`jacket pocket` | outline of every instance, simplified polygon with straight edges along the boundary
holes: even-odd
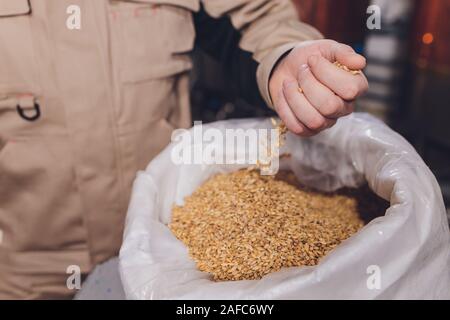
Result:
[[[120,88],[120,102],[116,107],[116,114],[119,130],[122,134],[150,129],[163,119],[167,119],[172,112],[179,106],[180,90],[188,91],[188,87],[180,89],[178,85],[180,76],[192,68],[192,61],[189,54],[194,45],[195,31],[193,23],[192,10],[196,9],[197,1],[159,0],[144,0],[129,2],[131,1],[111,1],[110,10],[111,36],[112,55],[116,79]]]
[[[0,93],[23,92],[28,92],[39,93],[38,84],[38,77],[34,50],[31,24],[30,20],[32,11],[28,0],[1,0],[0,5]]]
[[[31,13],[31,8],[29,2],[29,0],[4,0],[0,1],[0,17],[11,17],[21,15],[27,15]]]
[[[165,1],[148,0],[132,1],[111,1],[110,12],[112,29],[112,44],[120,70],[119,71],[121,82],[130,83],[164,77],[185,71],[192,67],[192,63],[188,54],[193,48],[195,33],[191,11],[194,6],[191,1],[185,1],[184,6],[174,5],[169,0]]]
[[[41,251],[48,251],[78,248],[83,245],[85,233],[81,216],[82,208],[74,176],[70,145],[67,137],[54,137],[42,136],[40,137],[28,137],[10,138],[0,152],[0,228],[3,232],[3,242],[0,244],[2,248],[12,252]]]

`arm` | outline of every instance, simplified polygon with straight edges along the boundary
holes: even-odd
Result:
[[[241,33],[240,48],[252,53],[254,60],[258,62],[257,79],[259,89],[267,105],[274,108],[290,130],[298,134],[309,136],[333,125],[338,118],[352,112],[351,101],[367,89],[367,81],[363,75],[353,75],[334,66],[333,62],[338,61],[352,69],[362,69],[365,65],[365,59],[357,54],[349,47],[330,40],[318,40],[323,37],[317,30],[299,21],[294,8],[290,0],[202,0],[206,11],[211,16],[217,18],[228,15],[234,28]],[[302,92],[298,91],[301,86]]]

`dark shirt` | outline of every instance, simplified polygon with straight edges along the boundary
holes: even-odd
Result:
[[[266,106],[258,88],[256,77],[256,71],[258,67],[258,63],[253,58],[251,53],[243,50],[239,46],[241,35],[239,31],[234,28],[229,18],[225,17],[217,19],[210,17],[202,7],[200,11],[194,14],[194,21],[196,32],[196,37],[195,48],[199,49],[218,62],[220,66],[222,74],[226,79],[227,86],[226,91],[231,93],[234,98],[242,98],[248,103],[254,106]]]

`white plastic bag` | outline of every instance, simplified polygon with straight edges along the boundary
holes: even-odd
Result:
[[[313,138],[303,139],[290,134],[284,148],[293,155],[287,164],[303,183],[324,190],[334,190],[345,186],[356,187],[366,180],[374,192],[391,203],[385,215],[372,221],[356,234],[328,254],[317,266],[288,268],[268,275],[260,280],[228,282],[210,282],[208,274],[198,271],[185,246],[177,240],[168,228],[173,203],[181,204],[184,197],[190,194],[203,182],[215,173],[236,170],[236,167],[217,165],[175,165],[171,160],[172,144],[150,163],[145,172],[140,172],[135,181],[127,217],[124,239],[120,254],[120,273],[127,298],[134,299],[378,299],[450,299],[450,235],[441,193],[435,178],[416,152],[403,138],[378,121],[364,114],[355,114],[339,120],[337,125]],[[203,127],[226,128],[271,128],[272,124],[267,118],[218,122]]]

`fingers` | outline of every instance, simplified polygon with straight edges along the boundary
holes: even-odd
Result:
[[[338,44],[337,47],[335,55],[335,59],[332,61],[338,61],[352,70],[361,70],[365,68],[366,66],[366,60],[363,56],[356,53],[354,51],[350,46],[345,45],[341,44]]]
[[[319,111],[321,115],[327,118],[335,119],[348,114],[351,113],[352,108],[349,104],[343,100],[332,91],[316,79],[307,65],[302,67],[299,73],[299,83],[307,100]]]
[[[336,120],[332,119],[325,118],[307,99],[304,94],[300,93],[297,81],[285,81],[283,84],[283,94],[286,101],[292,111],[299,121],[304,125],[311,131],[316,132],[330,127],[335,124]]]
[[[337,67],[328,60],[318,55],[316,55],[309,57],[308,64],[312,73],[316,79],[343,99],[349,101],[353,100],[367,90],[368,86],[368,82],[364,75],[360,74],[358,75],[354,75]],[[348,65],[343,62],[339,61],[345,65]],[[348,67],[352,69],[355,67]]]
[[[366,60],[363,56],[356,53],[353,48],[347,45],[333,41],[325,42],[321,47],[321,51],[327,59],[332,62],[337,61],[346,66],[352,70],[360,70],[366,68]]]
[[[352,101],[368,89],[368,81],[362,73],[348,72],[349,70],[362,70],[366,64],[365,58],[358,54],[350,47],[331,40],[310,43],[310,49],[306,46],[294,54],[285,66],[289,67],[277,77],[277,81],[273,80],[270,87],[276,96],[274,100],[275,109],[289,130],[301,136],[311,136],[334,125],[338,118],[349,114],[354,111]],[[305,63],[299,70],[300,63]],[[341,65],[345,66],[345,70],[341,69]],[[333,62],[339,62],[336,66]]]
[[[283,91],[280,91],[275,100],[275,108],[280,118],[289,130],[294,133],[303,136],[307,137],[315,134],[309,130],[306,126],[299,121],[289,106],[284,96]]]

